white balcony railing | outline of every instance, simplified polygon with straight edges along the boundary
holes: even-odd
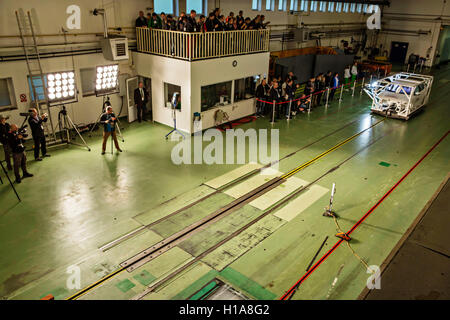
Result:
[[[213,58],[262,52],[267,52],[269,49],[269,30],[265,29],[259,30],[225,31],[218,32],[190,33],[157,29],[141,28],[136,28],[137,44],[138,51],[148,53],[176,58],[190,61]]]

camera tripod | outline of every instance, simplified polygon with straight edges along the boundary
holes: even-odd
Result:
[[[101,118],[102,116],[106,111],[106,107],[111,106],[110,99],[109,97],[106,97],[106,100],[103,101],[102,111],[101,113],[92,127],[89,132],[89,136],[91,137],[94,130],[100,123]],[[125,141],[121,132],[119,124],[121,122],[117,116],[116,118],[115,126],[117,130],[117,135],[123,143]]]
[[[90,151],[91,151],[90,147],[89,147],[76,126],[71,119],[67,113],[67,111],[64,105],[63,105],[61,110],[58,115],[60,130],[61,134],[61,139],[62,143],[71,144],[80,146],[85,147]],[[80,138],[82,140],[83,144],[78,143],[74,142],[70,135],[70,129],[74,129],[77,134]],[[67,137],[63,137],[63,132],[65,132],[66,136]],[[59,118],[62,115],[62,119]]]
[[[0,165],[8,180],[10,185],[19,201],[20,203],[21,201],[21,200],[11,180],[9,176],[7,171],[3,165],[2,161],[0,161]],[[0,176],[0,183],[3,184],[3,181]]]

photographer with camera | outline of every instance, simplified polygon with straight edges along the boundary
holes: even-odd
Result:
[[[42,124],[43,122],[47,122],[47,114],[43,114],[43,115],[39,117],[37,110],[38,109],[32,108],[29,111],[30,115],[28,119],[28,122],[31,129],[32,135],[34,142],[34,156],[36,161],[42,161],[42,158],[39,157],[39,152],[41,149],[42,157],[51,157],[47,154],[46,147],[46,143],[43,125]]]
[[[107,141],[110,135],[111,135],[115,145],[117,151],[122,152],[122,151],[119,146],[117,138],[115,129],[115,125],[117,121],[116,115],[113,112],[113,110],[111,106],[107,106],[106,108],[106,112],[102,115],[100,119],[100,123],[104,124],[103,140],[102,149],[102,153],[100,154],[104,155],[105,153]]]
[[[13,156],[14,172],[16,179],[16,183],[21,183],[21,179],[34,176],[32,174],[28,173],[26,165],[26,160],[25,148],[23,144],[23,140],[26,135],[22,129],[22,131],[18,129],[17,125],[11,123],[10,129],[8,133],[8,142]],[[23,174],[22,178],[20,177],[19,170],[21,166]]]
[[[7,165],[7,169],[12,171],[11,158],[11,150],[8,143],[8,134],[10,129],[10,125],[5,121],[10,117],[6,117],[2,115],[0,115],[0,142],[3,146],[5,156],[5,160]]]

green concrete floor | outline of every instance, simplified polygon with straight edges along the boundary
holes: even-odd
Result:
[[[194,208],[140,233],[103,253],[98,248],[193,201],[198,195],[212,193],[213,189],[202,184],[243,166],[239,165],[176,165],[171,162],[170,154],[175,142],[163,140],[169,128],[159,124],[143,123],[124,126],[124,153],[100,156],[101,140],[98,135],[87,139],[92,152],[74,146],[51,149],[52,157],[38,163],[29,161],[29,171],[36,175],[16,187],[24,201],[18,203],[8,184],[0,186],[0,297],[7,299],[38,299],[51,292],[58,299],[63,299],[78,291],[66,288],[67,268],[76,265],[81,269],[81,288],[117,269],[121,262],[233,200],[231,194],[219,193]],[[186,299],[216,277],[249,297],[259,299],[277,299],[300,278],[325,236],[329,237],[322,254],[336,242],[334,223],[321,215],[330,195],[316,192],[317,197],[289,221],[279,218],[275,212],[197,263],[158,291],[147,295],[144,299]],[[312,181],[377,138],[375,143],[315,184],[316,189],[329,189],[334,181],[338,185],[335,206],[342,229],[347,230],[449,129],[448,101],[450,97],[450,70],[437,70],[431,99],[425,111],[406,122],[388,119],[295,175],[296,182]],[[371,265],[380,265],[424,206],[449,171],[450,138],[446,138],[353,234],[353,249]],[[284,156],[351,122],[356,122],[287,159],[282,161],[278,170],[283,173],[307,161],[382,118],[370,115],[370,103],[365,95],[352,97],[346,92],[342,105],[334,103],[327,109],[319,107],[310,114],[301,114],[289,123],[280,120],[274,127],[280,129],[280,157]],[[174,270],[264,211],[248,204],[159,257],[131,273],[123,272],[81,298],[83,299],[131,299],[151,283]],[[346,246],[340,246],[303,284],[293,299],[356,299],[370,276]],[[267,119],[259,119],[240,128],[271,128]],[[342,267],[336,286],[330,286]],[[290,188],[287,183],[279,188]]]

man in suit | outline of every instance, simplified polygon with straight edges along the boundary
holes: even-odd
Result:
[[[46,147],[46,143],[44,129],[42,124],[48,119],[46,114],[39,116],[36,108],[32,108],[28,111],[30,111],[30,115],[28,121],[32,134],[34,142],[34,157],[36,161],[42,161],[42,158],[39,157],[39,152],[42,151],[42,157],[51,157],[47,153]]]
[[[146,111],[146,105],[148,101],[149,97],[149,94],[145,87],[144,89],[144,84],[141,80],[139,83],[139,87],[135,89],[134,94],[134,99],[135,105],[137,108],[138,121],[140,122],[143,121],[141,120],[146,121],[145,117]]]

